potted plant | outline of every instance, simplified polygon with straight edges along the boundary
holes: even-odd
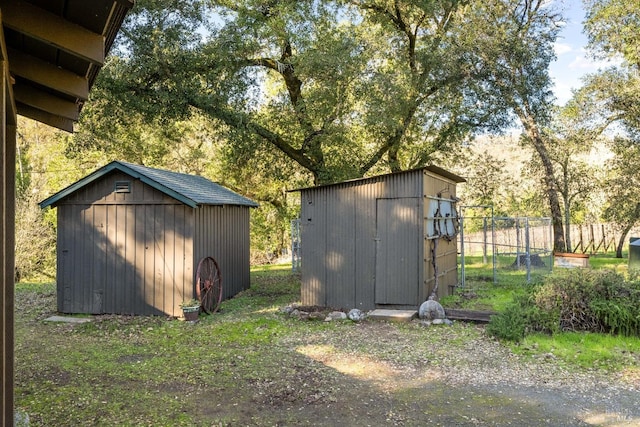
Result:
[[[193,299],[184,301],[179,305],[182,309],[185,320],[190,321],[194,321],[198,320],[201,304],[197,299]]]

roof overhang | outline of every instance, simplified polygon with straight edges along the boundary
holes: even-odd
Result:
[[[39,203],[40,208],[43,209],[50,206],[54,207],[63,199],[89,184],[94,182],[115,171],[119,171],[139,180],[144,183],[190,207],[194,208],[198,206],[197,202],[186,196],[153,180],[122,163],[117,161],[113,161],[107,165],[97,170],[46,199]]]
[[[74,124],[84,103],[88,98],[89,91],[121,26],[127,12],[135,4],[133,0],[0,0],[0,15],[5,41],[10,74],[13,81],[13,92],[17,114],[72,132]]]
[[[466,182],[466,179],[443,168],[433,165],[430,165],[422,167],[403,171],[368,177],[354,179],[335,183],[309,187],[300,188],[288,190],[288,192],[295,192],[318,189],[319,188],[342,185],[369,181],[378,179],[382,177],[407,173],[411,173],[417,171],[421,171],[445,178],[457,184]]]

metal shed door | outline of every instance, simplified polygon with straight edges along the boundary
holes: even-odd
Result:
[[[414,304],[418,303],[419,284],[420,250],[420,219],[419,198],[397,198],[393,199],[377,199],[376,204],[376,253],[375,300],[376,304]]]

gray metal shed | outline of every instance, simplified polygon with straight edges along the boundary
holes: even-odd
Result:
[[[322,186],[300,189],[301,195],[301,214],[300,218],[302,279],[301,300],[302,304],[368,310],[377,308],[400,309],[416,308],[429,297],[435,286],[437,275],[438,297],[449,294],[457,283],[457,248],[456,239],[458,220],[456,209],[456,185],[466,180],[434,165],[418,169]]]
[[[40,208],[58,207],[57,224],[57,291],[58,311],[65,313],[109,313],[151,315],[181,315],[180,303],[195,296],[195,273],[200,258],[211,256],[218,262],[223,279],[223,298],[228,298],[249,287],[250,279],[249,256],[249,224],[250,208],[259,206],[254,202],[202,177],[155,169],[115,160],[40,203]]]

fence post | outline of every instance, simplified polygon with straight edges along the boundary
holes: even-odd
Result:
[[[531,277],[531,269],[530,238],[530,234],[529,219],[527,216],[525,219],[525,241],[526,259],[527,283],[530,283]]]
[[[300,223],[300,218],[291,221],[291,246],[292,268],[292,272],[300,272],[301,268],[301,260],[300,255],[301,246]]]
[[[463,211],[461,207],[459,218],[460,234],[459,232],[460,238],[460,253],[461,275],[460,285],[463,289],[465,286],[465,261],[464,238],[464,220]]]
[[[483,218],[483,264],[487,265],[487,220],[486,216],[484,217]]]
[[[494,208],[491,204],[491,216],[492,238],[492,249],[493,271],[493,285],[497,284],[497,270],[496,247],[496,230],[495,223]]]
[[[520,226],[520,218],[516,216],[515,220],[516,234],[516,265],[518,269],[521,267],[520,262],[520,256],[519,258],[520,252],[520,231],[521,233]]]

